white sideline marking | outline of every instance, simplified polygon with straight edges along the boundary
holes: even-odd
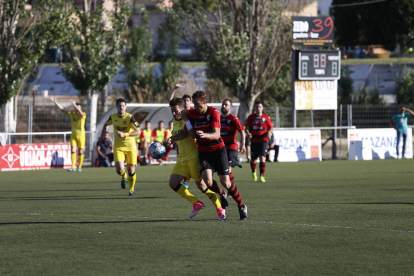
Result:
[[[324,225],[314,224],[290,223],[274,222],[270,221],[268,222],[247,220],[242,222],[234,220],[228,220],[226,221],[245,223],[271,224],[280,225],[284,225],[301,226],[310,227],[333,228],[343,229],[360,230],[383,231],[391,232],[414,233],[414,231],[406,230],[385,229],[377,228],[365,228],[361,227],[341,226]],[[109,216],[83,215],[57,214],[28,213],[1,213],[0,211],[0,215],[17,215],[40,216],[51,216],[74,217],[102,217],[106,218],[110,217],[115,218],[136,218],[140,219],[171,220],[181,220],[185,221],[190,220],[206,220],[202,219],[174,218],[161,218],[147,217],[125,216]]]

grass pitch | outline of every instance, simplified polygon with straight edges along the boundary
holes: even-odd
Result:
[[[120,189],[120,178],[113,168],[85,168],[83,172],[69,173],[64,170],[0,172],[0,275],[322,275],[412,275],[414,251],[414,184],[413,160],[376,160],[372,161],[335,161],[267,164],[266,183],[252,182],[250,168],[246,163],[243,169],[234,168],[235,181],[249,210],[249,221],[240,222],[235,202],[231,198],[226,221],[220,222],[210,201],[190,182],[190,190],[207,205],[194,219],[188,219],[192,206],[170,189],[167,182],[172,166],[157,166],[137,167],[138,179],[135,197],[129,197],[127,190]]]

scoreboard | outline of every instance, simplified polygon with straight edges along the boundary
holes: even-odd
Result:
[[[340,69],[341,55],[340,51],[334,50],[305,50],[299,51],[298,64],[298,76],[299,80],[336,80],[340,79]]]

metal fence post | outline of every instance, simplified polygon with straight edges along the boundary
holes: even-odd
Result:
[[[29,105],[28,108],[29,109],[28,116],[28,132],[33,132],[33,105]],[[32,143],[32,135],[28,135],[28,142],[29,144]]]

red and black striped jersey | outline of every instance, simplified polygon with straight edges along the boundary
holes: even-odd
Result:
[[[243,131],[243,127],[240,121],[237,117],[232,114],[231,114],[226,117],[221,116],[221,137],[225,143],[226,149],[233,149],[238,150],[237,137],[237,132],[239,131]]]
[[[248,117],[245,124],[246,127],[252,135],[251,141],[252,143],[257,142],[264,141],[268,141],[267,133],[268,131],[272,131],[273,127],[271,120],[271,119],[268,115],[264,114],[260,115],[262,116],[257,116],[256,114],[252,114],[248,116]]]
[[[214,128],[220,128],[220,114],[219,110],[213,107],[207,107],[207,111],[202,116],[195,110],[188,111],[187,115],[195,131],[201,130],[205,133],[212,133]],[[196,140],[197,138],[198,150],[201,152],[213,152],[225,146],[223,141],[220,136],[220,138],[216,140],[212,140],[201,138],[197,135]]]

